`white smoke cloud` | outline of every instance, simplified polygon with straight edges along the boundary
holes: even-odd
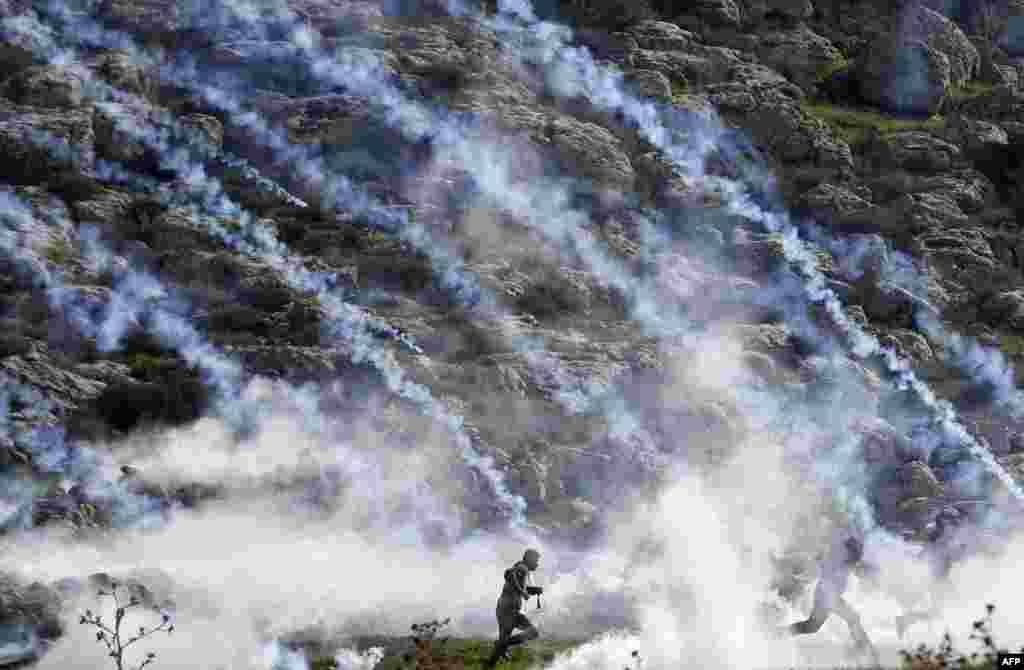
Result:
[[[462,631],[486,631],[491,625],[495,582],[503,563],[518,557],[511,538],[469,541],[446,552],[427,548],[406,528],[355,530],[346,514],[298,525],[272,504],[247,501],[197,515],[186,514],[169,527],[145,536],[130,536],[91,554],[64,549],[70,556],[64,563],[48,557],[28,572],[52,578],[87,569],[130,570],[141,565],[157,567],[216,604],[216,613],[196,612],[192,617],[196,630],[170,648],[168,665],[194,663],[197,648],[212,656],[211,667],[262,667],[302,663],[269,637],[320,620],[340,627],[399,630],[415,617],[430,618],[441,608],[463,612]],[[784,452],[780,441],[760,439],[745,443],[714,486],[691,472],[680,473],[663,496],[616,520],[607,546],[551,582],[543,627],[554,632],[592,626],[596,611],[633,632],[609,635],[557,662],[571,668],[629,663],[631,649],[641,648],[649,667],[677,667],[683,664],[750,666],[750,657],[780,665],[797,658],[834,657],[834,648],[818,654],[810,644],[784,644],[765,639],[752,614],[768,577],[759,553],[777,550],[793,531],[779,521],[815,499],[795,486],[779,462]],[[147,464],[154,472],[213,482],[245,481],[299,465],[299,458],[279,448],[285,443],[300,452],[306,437],[293,438],[294,418],[273,418],[240,458],[219,427],[206,422],[157,442]],[[688,384],[664,389],[666,399],[674,392],[725,394],[747,379],[736,363],[736,344],[724,339],[704,342]],[[73,668],[82,663],[72,637],[43,661]],[[874,619],[888,614],[888,603],[855,589],[851,596]],[[557,232],[574,231],[577,220],[561,216],[568,207],[556,196],[540,215],[571,223]],[[518,211],[536,204],[531,191],[508,196]],[[828,641],[842,640],[842,625],[832,620],[821,634]],[[499,174],[491,181],[494,193],[508,193],[511,179]],[[591,264],[613,279],[617,270],[592,253]],[[653,556],[634,557],[639,542],[654,543]],[[393,491],[385,482],[369,491],[386,499]],[[745,538],[756,560],[748,566],[739,537]],[[274,622],[269,633],[252,622],[265,619]],[[794,258],[804,258],[792,238],[787,238]],[[392,465],[376,455],[367,468]],[[406,464],[410,473],[425,465],[423,459]],[[648,324],[655,321],[657,301],[651,301]],[[545,547],[545,555],[559,560],[559,549]],[[527,20],[533,20],[523,5],[514,11]],[[488,160],[501,154],[476,153]],[[189,615],[187,598],[180,612]],[[359,474],[359,462],[347,462]],[[633,289],[632,277],[621,281]]]

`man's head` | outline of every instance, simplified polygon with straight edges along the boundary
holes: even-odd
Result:
[[[844,545],[847,551],[847,561],[852,564],[862,561],[864,550],[863,543],[858,538],[850,536],[845,540]]]
[[[529,549],[524,552],[523,558],[523,562],[531,571],[536,570],[539,564],[540,556],[539,552],[534,549]]]

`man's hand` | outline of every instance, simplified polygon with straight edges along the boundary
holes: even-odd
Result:
[[[543,588],[535,586],[529,586],[525,589],[530,596],[540,596],[543,592]]]

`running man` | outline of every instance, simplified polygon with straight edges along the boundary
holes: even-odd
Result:
[[[863,561],[863,543],[857,538],[848,535],[838,536],[820,561],[820,576],[815,589],[813,610],[806,620],[794,623],[781,630],[780,634],[793,636],[817,633],[831,614],[836,614],[845,621],[849,629],[859,651],[870,655],[875,666],[880,666],[880,661],[876,650],[867,635],[856,612],[842,596],[847,589],[850,573]]]
[[[533,549],[528,549],[521,560],[505,572],[503,589],[497,603],[496,611],[499,627],[499,636],[492,655],[483,667],[492,669],[499,660],[505,660],[510,647],[528,642],[540,636],[538,630],[522,612],[522,605],[532,596],[539,595],[543,592],[542,588],[529,585],[530,575],[539,565],[540,553]],[[524,632],[513,635],[514,629],[519,629]]]

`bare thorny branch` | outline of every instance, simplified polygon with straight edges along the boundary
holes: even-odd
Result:
[[[115,607],[115,620],[112,627],[102,621],[102,616],[87,609],[80,618],[80,624],[97,627],[96,639],[103,642],[108,650],[108,656],[113,658],[117,670],[125,670],[124,651],[134,644],[158,632],[173,633],[174,627],[168,614],[161,613],[162,620],[159,625],[148,627],[140,626],[136,635],[126,638],[126,633],[121,632],[127,610],[142,606],[142,602],[135,596],[131,595],[128,602],[123,604],[117,593],[118,583],[113,581],[110,591],[98,590],[98,596],[112,596]],[[143,660],[137,666],[127,666],[127,670],[141,670],[155,661],[156,654],[149,651]],[[153,611],[160,611],[155,606]]]

